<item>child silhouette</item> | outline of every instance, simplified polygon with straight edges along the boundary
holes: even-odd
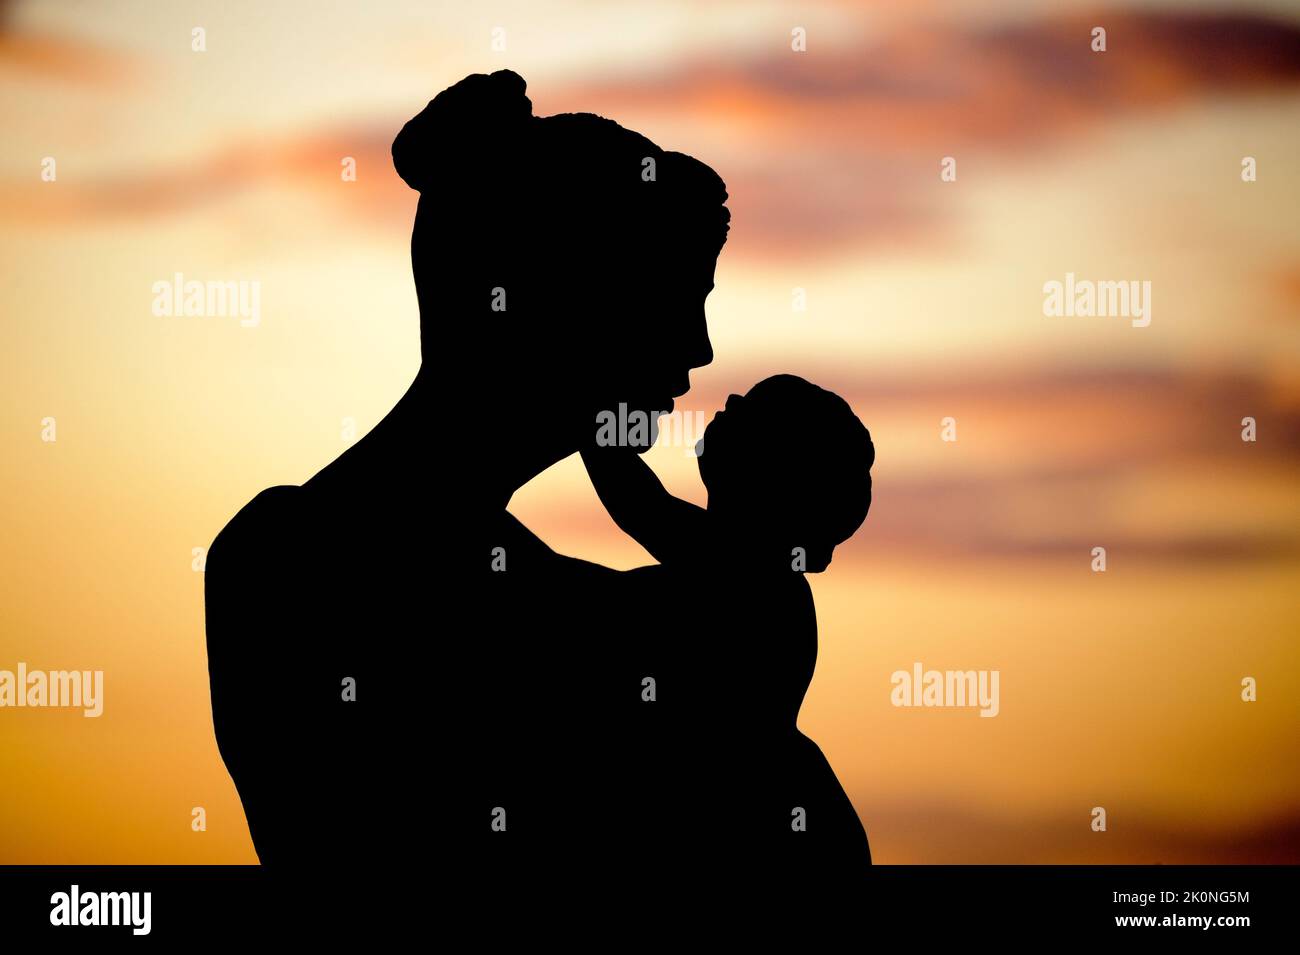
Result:
[[[668,598],[669,617],[657,610],[655,601],[639,598],[645,609],[632,653],[655,685],[655,707],[647,708],[642,728],[662,762],[646,769],[647,780],[670,780],[658,793],[668,835],[686,836],[692,854],[708,848],[755,867],[817,864],[844,871],[870,863],[866,838],[852,806],[818,746],[797,730],[797,715],[815,668],[817,640],[815,606],[804,573],[825,571],[835,547],[856,532],[869,511],[874,450],[869,433],[843,399],[794,375],[779,375],[762,380],[743,397],[732,395],[712,420],[697,451],[701,476],[708,491],[707,509],[671,496],[632,448],[590,446],[582,456],[600,500],[616,523],[659,561],[660,567],[636,571],[654,595]]]
[[[710,494],[707,510],[668,494],[651,469],[627,448],[587,448],[582,457],[600,500],[617,524],[662,564],[712,562],[720,557],[770,569],[779,564],[798,571],[821,572],[829,565],[834,547],[850,537],[864,521],[870,505],[874,450],[869,433],[842,398],[794,375],[776,375],[759,382],[743,397],[732,394],[710,424],[697,448],[701,476]]]

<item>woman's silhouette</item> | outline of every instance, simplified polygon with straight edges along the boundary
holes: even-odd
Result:
[[[213,542],[207,561],[207,628],[214,720],[220,750],[240,793],[262,862],[384,863],[426,854],[475,866],[548,867],[556,854],[630,871],[643,867],[653,788],[647,785],[636,641],[626,637],[640,613],[633,576],[557,555],[505,510],[513,492],[539,472],[587,444],[598,412],[613,408],[665,413],[689,386],[689,371],[713,360],[703,309],[729,221],[724,183],[705,165],[592,114],[533,117],[521,76],[505,71],[469,77],[443,92],[403,128],[392,145],[396,170],[420,195],[412,242],[423,364],[408,392],[374,430],[302,486],[271,487],[244,507]]]

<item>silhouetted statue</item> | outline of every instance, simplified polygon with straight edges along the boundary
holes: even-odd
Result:
[[[264,490],[236,515],[209,548],[206,586],[208,647],[215,730],[262,862],[345,866],[427,858],[456,872],[548,873],[558,860],[629,874],[684,863],[659,857],[645,840],[666,827],[658,795],[687,793],[682,778],[645,780],[647,772],[673,773],[641,696],[649,634],[640,572],[625,574],[555,553],[505,510],[514,491],[555,462],[590,445],[598,414],[609,409],[666,413],[689,387],[689,371],[713,360],[703,309],[729,223],[724,184],[710,168],[593,114],[533,117],[522,77],[504,71],[468,77],[440,94],[402,129],[392,147],[397,172],[420,196],[412,240],[423,365],[406,394],[372,431],[303,485]],[[749,703],[765,713],[761,692]]]

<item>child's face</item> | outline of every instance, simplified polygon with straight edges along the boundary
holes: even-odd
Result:
[[[810,540],[797,529],[803,522],[796,520],[799,507],[797,484],[787,480],[778,460],[779,436],[764,434],[767,423],[748,397],[732,394],[707,427],[698,451],[701,475],[709,491],[708,510],[717,520],[716,528],[738,545],[755,552],[770,552],[774,561],[787,562],[793,559],[790,551],[799,546],[805,553],[823,555],[817,563],[829,561],[829,544]]]
[[[743,422],[745,415],[745,397],[733,393],[728,396],[723,409],[717,411],[705,431],[705,437],[712,431],[717,434],[719,427],[724,431],[727,427],[726,421],[733,417],[739,417]]]
[[[745,417],[743,396],[732,394],[727,398],[723,409],[717,411],[705,429],[704,434],[696,447],[697,463],[706,486],[709,485],[708,465],[704,462],[704,454],[707,447],[713,446],[717,448],[714,460],[721,456],[734,454],[733,441],[727,440],[734,437],[736,431],[731,425],[732,419],[738,419],[743,426]],[[710,487],[710,503],[714,502],[714,490]]]

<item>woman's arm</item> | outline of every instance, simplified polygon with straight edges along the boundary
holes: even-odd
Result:
[[[219,750],[239,794],[258,856],[263,863],[303,864],[309,860],[322,860],[328,855],[315,824],[323,822],[312,811],[327,759],[313,762],[312,718],[304,713],[300,695],[284,691],[289,674],[311,669],[299,640],[306,635],[316,638],[319,624],[299,584],[308,574],[293,549],[304,547],[304,527],[298,516],[303,491],[300,487],[278,486],[261,492],[228,523],[208,549],[205,577],[205,617],[213,722]]]
[[[619,528],[639,543],[661,564],[679,560],[701,544],[705,530],[706,510],[677,498],[668,493],[650,467],[632,450],[620,447],[602,448],[597,447],[582,451],[582,459],[600,500]]]

